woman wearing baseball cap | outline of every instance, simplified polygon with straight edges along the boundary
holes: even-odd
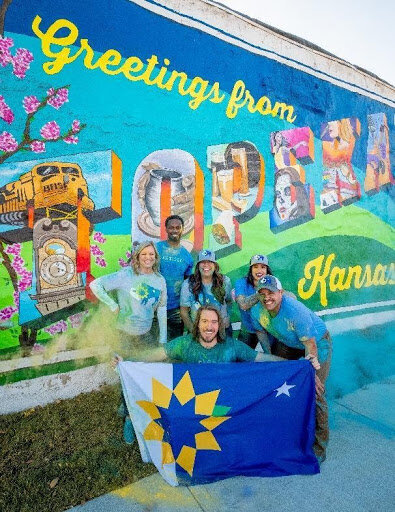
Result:
[[[198,254],[198,260],[193,274],[188,279],[184,281],[181,289],[180,308],[181,316],[188,331],[192,333],[193,324],[198,310],[203,305],[211,304],[217,306],[223,319],[227,334],[231,336],[230,317],[230,310],[232,302],[231,291],[232,286],[229,278],[221,273],[213,251],[205,249]]]
[[[251,309],[259,300],[259,296],[255,288],[259,280],[266,275],[273,275],[268,262],[268,259],[265,255],[257,254],[251,257],[248,275],[237,280],[235,284],[235,299],[239,307],[241,318],[241,327],[238,340],[242,341],[255,350],[255,348],[259,342],[251,315]]]

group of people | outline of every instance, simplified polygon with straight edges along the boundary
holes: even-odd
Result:
[[[167,359],[189,363],[203,363],[251,361],[258,362],[305,358],[310,361],[316,372],[316,433],[314,450],[319,461],[324,461],[329,436],[327,404],[325,398],[325,382],[329,372],[332,348],[330,336],[323,321],[290,293],[283,290],[281,283],[273,274],[266,256],[258,254],[251,257],[247,276],[236,281],[234,291],[229,278],[221,273],[213,251],[207,249],[200,251],[195,268],[192,256],[181,244],[184,224],[182,217],[173,214],[165,220],[167,239],[155,244],[149,241],[140,244],[133,252],[130,266],[111,274],[96,279],[90,285],[92,292],[117,315],[117,326],[120,336],[120,350],[114,361],[115,365],[124,358],[148,361],[162,361]],[[241,328],[237,340],[233,337],[229,313],[234,299],[241,312]],[[134,434],[130,418],[125,408],[124,415],[124,437],[126,442],[133,442]],[[262,350],[255,350],[259,344]]]

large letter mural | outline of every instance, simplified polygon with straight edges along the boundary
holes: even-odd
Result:
[[[368,115],[368,127],[369,133],[367,153],[367,163],[364,187],[365,192],[371,195],[379,192],[382,187],[391,187],[395,182],[391,172],[389,144],[389,132],[386,115],[379,113]]]
[[[190,250],[198,250],[202,248],[203,238],[203,197],[204,193],[203,174],[196,160],[187,152],[177,149],[162,150],[149,154],[139,165],[134,176],[132,199],[132,240],[135,244],[147,239],[156,241],[167,238],[164,228],[164,220],[170,215],[180,215],[184,221],[184,234],[188,235],[182,243]]]
[[[331,121],[322,125],[321,131],[321,135],[323,151],[323,189],[321,195],[321,208],[324,213],[328,213],[342,206],[345,206],[359,200],[361,196],[361,189],[354,172],[351,162],[355,145],[356,139],[360,135],[361,129],[359,120],[355,118],[348,118],[335,121]]]
[[[68,156],[58,156],[55,160],[27,161],[8,165],[10,181],[1,186],[0,229],[2,239],[13,242],[22,242],[33,240],[32,288],[20,291],[19,302],[19,324],[37,328],[50,324],[64,311],[86,299],[86,287],[90,280],[90,243],[89,238],[91,226],[97,222],[103,222],[121,216],[121,161],[112,151]]]
[[[264,191],[265,180],[264,161],[254,145],[248,142],[243,141],[207,147],[208,165],[212,172],[212,214],[213,220],[210,241],[211,246],[219,256],[228,254],[242,247],[242,239],[239,224],[252,219],[258,212],[262,203]]]
[[[306,127],[283,131],[271,132],[271,151],[274,155],[275,171],[274,196],[273,208],[270,212],[270,227],[273,232],[278,232],[313,219],[315,215],[314,191],[310,184],[306,183],[305,170],[297,161],[306,165],[314,162],[314,137],[310,128]]]

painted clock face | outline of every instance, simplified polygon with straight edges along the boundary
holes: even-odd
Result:
[[[49,284],[57,286],[67,284],[73,277],[75,273],[75,266],[72,260],[64,254],[56,254],[49,256],[43,260],[40,269],[40,274],[43,280]]]

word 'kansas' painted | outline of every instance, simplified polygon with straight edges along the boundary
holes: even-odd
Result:
[[[361,265],[351,266],[344,268],[332,265],[336,257],[335,253],[332,253],[327,256],[321,255],[306,264],[304,270],[304,277],[298,281],[298,294],[304,300],[310,299],[316,292],[319,287],[320,299],[322,306],[328,306],[327,293],[328,286],[331,292],[348,290],[352,287],[359,289],[363,287],[395,285],[395,264],[383,265],[379,263],[372,269],[368,263],[364,269]]]

